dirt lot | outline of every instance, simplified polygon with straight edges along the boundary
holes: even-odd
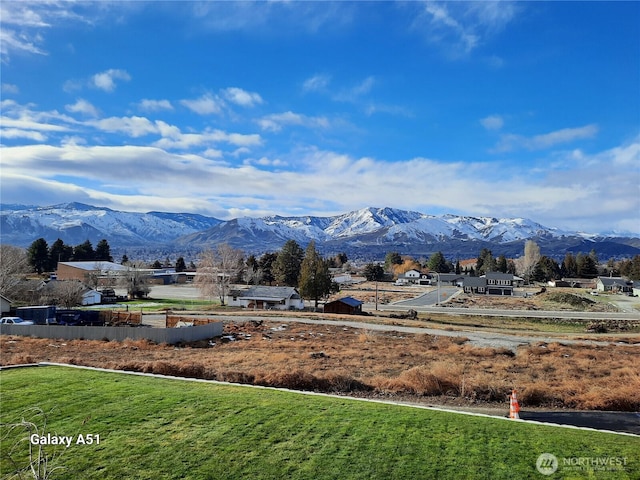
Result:
[[[155,345],[147,342],[65,341],[6,336],[0,336],[1,363],[5,365],[49,361],[291,388],[331,392],[370,397],[453,405],[504,406],[512,388],[519,389],[522,406],[633,411],[640,409],[640,373],[637,368],[639,358],[638,347],[613,344],[606,346],[567,346],[556,343],[542,343],[521,347],[515,352],[501,348],[481,348],[470,345],[465,339],[421,334],[400,334],[396,332],[378,332],[334,325],[311,325],[287,323],[285,318],[225,325],[225,338],[182,346]]]

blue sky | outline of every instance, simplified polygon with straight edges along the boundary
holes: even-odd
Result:
[[[187,211],[224,218],[267,215],[331,215],[369,206],[405,208],[426,213],[530,218],[551,227],[597,233],[614,231],[640,233],[640,2],[131,2],[1,2],[1,202],[47,205],[75,201],[129,211]]]

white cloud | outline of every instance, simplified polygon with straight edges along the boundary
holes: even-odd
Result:
[[[318,74],[309,78],[304,81],[302,87],[303,91],[308,92],[321,92],[325,91],[331,81],[331,77],[328,75]]]
[[[173,106],[168,100],[164,99],[160,100],[144,99],[138,103],[138,108],[143,111],[150,112],[156,112],[166,110],[173,110]]]
[[[94,75],[91,80],[91,85],[99,89],[109,92],[115,91],[116,86],[115,80],[130,81],[131,77],[125,70],[117,69],[110,69]]]
[[[31,130],[25,130],[14,128],[3,128],[0,130],[2,138],[11,139],[22,138],[39,142],[43,142],[48,138],[40,132]]]
[[[198,98],[190,100],[186,99],[180,101],[180,103],[195,113],[201,115],[218,114],[222,113],[222,109],[224,102],[219,98],[209,93],[207,93]]]
[[[222,91],[225,98],[229,101],[238,105],[246,107],[252,107],[258,104],[262,104],[263,100],[259,94],[254,92],[249,92],[237,87],[230,87]]]
[[[504,123],[504,119],[499,115],[490,115],[480,120],[481,125],[488,130],[499,130],[503,127]]]
[[[18,94],[19,92],[19,88],[17,85],[5,83],[2,83],[1,88],[2,93],[9,94]]]
[[[68,111],[74,113],[81,113],[88,116],[94,117],[98,117],[99,113],[98,109],[89,102],[83,99],[78,99],[75,104],[66,105],[65,108]]]
[[[146,204],[158,201],[159,193],[168,183],[181,185],[189,194],[193,203],[206,204],[231,203],[231,197],[249,213],[253,212],[245,205],[260,205],[259,209],[284,214],[299,210],[300,205],[316,204],[320,215],[323,203],[343,211],[381,204],[381,200],[401,208],[462,212],[475,215],[510,216],[528,217],[549,226],[596,231],[637,224],[640,202],[639,187],[640,137],[627,144],[593,154],[571,151],[555,159],[555,165],[537,174],[527,173],[504,162],[446,162],[425,158],[416,158],[394,162],[365,157],[357,158],[340,153],[310,148],[272,157],[265,155],[238,165],[212,161],[204,156],[171,153],[159,148],[130,146],[104,147],[30,145],[2,148],[4,191],[6,175],[22,175],[53,182],[62,176],[81,178],[94,199],[100,193],[101,185],[126,182],[127,189],[132,190],[132,197]],[[416,190],[410,197],[406,195],[407,178],[414,179],[430,178],[430,189]],[[208,134],[217,141],[232,140],[230,134],[211,130]],[[74,190],[76,186],[60,183],[60,189]],[[550,158],[541,158],[540,165],[550,166]],[[498,189],[495,174],[503,171]],[[113,196],[113,191],[103,191],[103,197]],[[98,164],[110,168],[94,168]],[[464,196],[450,193],[465,192]]]
[[[291,111],[287,111],[279,114],[271,114],[263,117],[257,120],[258,125],[264,130],[275,132],[282,130],[283,126],[295,125],[298,126],[303,126],[311,128],[328,128],[330,124],[329,120],[325,117],[312,117],[295,113]]]
[[[423,32],[428,41],[443,48],[451,57],[456,58],[467,56],[488,38],[496,34],[506,27],[516,16],[517,10],[513,2],[499,0],[495,1],[484,0],[476,2],[451,2],[429,1],[419,4],[424,6],[415,19],[413,27]]]
[[[208,158],[222,158],[224,153],[220,150],[212,148],[207,148],[203,153],[204,156]]]
[[[599,130],[597,124],[590,124],[582,127],[562,129],[544,134],[537,135],[530,137],[514,134],[506,134],[502,135],[499,142],[493,150],[495,152],[506,152],[519,149],[536,150],[543,150],[557,145],[595,137]]]
[[[65,132],[69,130],[68,127],[61,125],[54,125],[50,123],[43,123],[39,117],[29,117],[17,118],[1,117],[0,122],[3,128],[16,128],[24,130],[34,130],[44,132]]]
[[[349,102],[356,102],[363,96],[369,93],[372,89],[375,83],[375,78],[372,76],[367,77],[357,84],[351,87],[352,88],[345,89],[336,94],[332,97],[334,101]]]
[[[113,117],[87,122],[89,124],[100,130],[112,133],[122,133],[135,138],[159,132],[158,131],[158,127],[146,118],[144,117],[132,116],[130,117]]]
[[[215,130],[207,129],[201,133],[183,133],[174,128],[170,130],[166,127],[161,127],[164,137],[153,144],[155,146],[164,149],[175,149],[184,150],[205,145],[209,145],[223,143],[244,147],[256,146],[262,143],[260,136],[256,134],[246,134],[229,133],[219,130]],[[163,122],[157,122],[159,125]]]
[[[39,36],[28,37],[26,38],[14,30],[6,28],[2,28],[0,31],[0,53],[3,63],[7,63],[12,53],[17,52],[43,55],[47,55],[45,51],[35,44],[42,41]]]

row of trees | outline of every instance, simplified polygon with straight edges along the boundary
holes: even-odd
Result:
[[[113,261],[110,246],[107,240],[103,239],[98,242],[95,249],[89,240],[75,246],[67,245],[59,238],[49,247],[49,246],[44,238],[39,238],[30,245],[27,250],[27,257],[29,265],[38,273],[55,270],[58,262],[79,261]]]
[[[243,252],[226,244],[219,245],[216,250],[206,250],[201,254],[197,269],[196,283],[205,297],[212,298],[216,295],[223,304],[232,283],[244,282],[248,284],[273,284],[298,287],[300,293],[303,298],[314,301],[317,308],[319,300],[335,290],[337,286],[332,281],[329,267],[338,263],[343,264],[347,262],[346,255],[342,254],[330,259],[324,259],[317,250],[313,240],[304,251],[296,241],[289,239],[278,253],[267,253],[258,258],[251,254],[245,261]]]
[[[477,258],[474,267],[468,267],[462,268],[458,260],[454,264],[446,259],[442,252],[437,252],[431,255],[428,260],[422,262],[408,256],[403,256],[396,252],[388,252],[385,258],[384,266],[372,263],[366,265],[364,272],[365,277],[369,280],[381,280],[387,274],[396,276],[411,269],[421,270],[426,269],[432,272],[445,273],[467,274],[473,276],[479,276],[489,272],[509,273],[522,276],[527,282],[542,282],[562,278],[592,278],[604,274],[621,275],[634,280],[640,279],[640,256],[636,256],[631,259],[618,262],[611,260],[604,266],[600,266],[598,257],[594,249],[588,254],[567,252],[562,262],[558,262],[552,258],[541,254],[539,246],[533,241],[526,241],[524,248],[524,254],[515,260],[506,258],[503,254],[495,257],[489,248],[483,248]]]

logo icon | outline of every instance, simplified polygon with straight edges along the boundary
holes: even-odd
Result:
[[[551,475],[557,471],[558,465],[558,460],[556,456],[552,454],[548,453],[542,453],[538,458],[536,462],[536,468],[541,474],[546,476]]]

